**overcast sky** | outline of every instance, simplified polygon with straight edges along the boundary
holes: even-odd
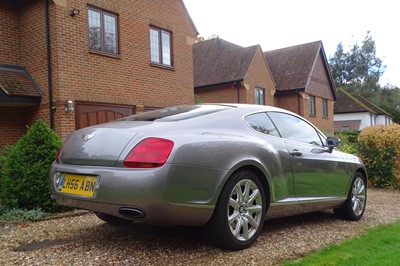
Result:
[[[342,42],[346,52],[355,41],[360,44],[369,30],[376,45],[376,54],[387,67],[385,72],[380,81],[381,85],[389,84],[400,87],[400,45],[399,41],[400,25],[400,10],[397,6],[397,2],[392,0],[381,0],[377,1],[367,0],[324,0],[226,0],[183,0],[200,35],[206,38],[212,35],[216,35],[225,40],[243,46],[248,46],[260,44],[263,50],[266,51],[321,40],[323,44],[328,60],[334,53],[338,44]]]

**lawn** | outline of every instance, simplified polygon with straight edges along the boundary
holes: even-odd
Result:
[[[359,265],[365,266],[386,265],[391,266],[400,265],[400,220],[395,223],[371,229],[365,234],[346,241],[339,245],[331,245],[315,253],[310,254],[299,260],[293,261],[286,261],[281,264],[285,266],[298,265],[325,265],[350,265],[354,266]]]

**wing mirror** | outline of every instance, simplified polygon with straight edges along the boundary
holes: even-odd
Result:
[[[330,154],[333,150],[333,148],[338,147],[341,143],[340,139],[336,137],[328,137],[326,141],[326,145],[329,149]]]

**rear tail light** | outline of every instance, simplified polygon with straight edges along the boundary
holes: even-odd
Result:
[[[61,150],[61,148],[60,148],[57,153],[55,157],[55,162],[60,163],[60,159],[59,158]]]
[[[158,138],[147,138],[138,143],[130,152],[125,159],[123,163],[125,167],[130,168],[151,168],[160,167],[165,164],[171,152],[174,145],[172,141],[166,139]]]

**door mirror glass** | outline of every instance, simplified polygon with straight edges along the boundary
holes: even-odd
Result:
[[[337,147],[339,146],[341,142],[339,138],[335,137],[328,137],[326,141],[327,144],[327,148],[328,147],[332,148]]]

